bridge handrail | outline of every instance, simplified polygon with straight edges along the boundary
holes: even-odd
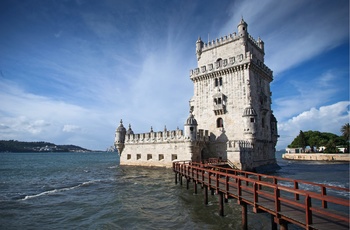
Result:
[[[237,199],[243,199],[241,196],[241,188],[253,192],[254,197],[254,201],[245,200],[246,202],[256,206],[257,197],[261,194],[275,201],[275,208],[274,212],[277,217],[281,207],[280,201],[302,208],[305,212],[305,221],[307,226],[312,223],[312,218],[313,212],[330,216],[333,218],[344,221],[349,221],[347,214],[341,215],[333,212],[333,210],[328,209],[328,202],[347,207],[349,207],[349,200],[327,194],[326,188],[334,189],[338,189],[338,187],[320,184],[304,181],[266,175],[264,174],[252,173],[239,170],[232,170],[211,165],[189,162],[188,164],[174,163],[173,168],[174,172],[182,173],[185,177],[196,178],[199,182],[206,183],[214,189],[237,197]],[[294,185],[302,183],[321,187],[321,193],[305,190],[298,187],[291,187],[279,184],[278,181],[291,181]],[[228,192],[228,185],[235,186],[237,189],[237,195]],[[313,199],[321,202],[322,208],[313,207],[311,204]],[[273,178],[272,182],[261,180],[266,177]],[[340,188],[339,190],[345,191],[349,191],[349,189]],[[300,202],[300,197],[304,197],[304,202]],[[224,185],[225,189],[220,187],[220,183]],[[253,174],[256,178],[248,177]],[[286,193],[293,195],[288,197]],[[207,177],[208,182],[204,182]],[[270,191],[265,190],[270,188]]]
[[[301,180],[297,180],[289,178],[285,178],[281,177],[262,174],[251,172],[235,169],[224,168],[219,166],[209,165],[207,166],[211,167],[225,171],[227,173],[238,173],[242,174],[246,176],[252,175],[253,176],[268,178],[273,179],[276,183],[279,181],[285,181],[294,183],[297,182],[297,186],[301,184],[305,184],[309,185],[318,186],[322,191],[322,187],[334,190],[338,190],[348,192],[350,192],[350,189],[348,188],[339,187],[325,184],[320,184],[313,182]],[[197,166],[203,165],[203,164],[195,162],[190,162],[190,165]]]

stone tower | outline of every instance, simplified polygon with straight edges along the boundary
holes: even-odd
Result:
[[[120,120],[120,124],[119,126],[116,130],[115,135],[115,139],[114,144],[116,148],[118,151],[119,156],[121,155],[124,149],[125,145],[125,140],[126,130],[123,124],[122,120]]]
[[[197,69],[191,70],[190,77],[194,85],[194,94],[190,101],[190,108],[198,123],[198,129],[208,130],[210,134],[210,142],[207,146],[208,154],[232,161],[238,168],[250,170],[266,165],[275,164],[275,146],[278,138],[277,127],[277,121],[271,109],[271,98],[270,83],[273,79],[273,73],[264,63],[264,44],[261,39],[255,40],[248,34],[248,25],[242,18],[237,27],[239,31],[204,44],[200,37],[196,42]]]

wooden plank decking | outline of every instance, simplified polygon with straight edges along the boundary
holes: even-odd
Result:
[[[275,223],[286,226],[286,223],[291,223],[302,227],[306,229],[318,229],[322,230],[337,229],[349,230],[349,198],[329,194],[333,191],[340,191],[349,193],[349,189],[303,181],[277,177],[237,170],[234,170],[211,164],[204,164],[189,162],[174,162],[173,167],[176,183],[179,178],[181,184],[183,176],[188,182],[192,180],[195,184],[200,184],[207,189],[214,190],[226,198],[235,198],[240,205],[251,205],[254,212],[265,212],[270,213],[273,218]],[[301,185],[308,185],[308,190],[300,189]]]

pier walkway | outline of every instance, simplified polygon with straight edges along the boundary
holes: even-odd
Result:
[[[280,229],[288,229],[288,224],[293,224],[306,229],[318,229],[322,230],[337,229],[349,230],[349,189],[321,184],[272,176],[227,168],[214,162],[207,164],[188,162],[173,162],[173,169],[175,176],[175,183],[183,184],[182,179],[186,179],[187,190],[189,187],[189,183],[192,181],[194,185],[194,192],[197,193],[197,186],[199,183],[204,190],[204,204],[208,204],[208,190],[219,195],[219,215],[224,216],[224,202],[231,198],[236,199],[238,203],[242,208],[242,229],[247,229],[248,224],[247,215],[247,205],[252,206],[253,212],[258,213],[265,212],[271,214],[271,229],[277,229],[277,225],[280,225]]]

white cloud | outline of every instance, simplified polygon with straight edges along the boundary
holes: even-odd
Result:
[[[300,0],[279,2],[275,0],[253,1],[234,1],[231,7],[225,6],[231,18],[224,16],[199,15],[197,10],[203,10],[201,3],[187,3],[179,8],[167,9],[161,12],[154,12],[156,8],[146,5],[136,6],[129,2],[107,6],[103,3],[100,8],[95,8],[88,4],[77,13],[72,7],[65,7],[66,15],[71,15],[73,20],[68,21],[63,18],[58,27],[48,31],[60,39],[45,40],[45,36],[31,34],[23,48],[9,49],[3,55],[5,76],[14,82],[0,80],[0,138],[26,140],[33,136],[37,139],[65,143],[77,144],[87,148],[102,149],[112,144],[115,129],[121,117],[127,126],[130,122],[135,132],[147,132],[152,125],[155,130],[162,130],[166,124],[169,129],[181,128],[188,114],[188,101],[193,93],[193,85],[189,78],[189,70],[196,67],[194,45],[200,28],[206,34],[209,27],[216,32],[220,30],[218,37],[235,31],[242,15],[249,25],[249,31],[256,39],[259,35],[265,42],[266,62],[276,75],[301,63],[326,50],[337,46],[348,34],[348,28],[344,28],[344,13],[348,12],[346,8],[334,10],[335,4],[325,1],[317,3]],[[337,77],[335,73],[329,72],[307,85],[300,81],[287,82],[294,91],[290,95],[274,99],[275,114],[280,123],[287,125],[291,116],[297,117],[312,108],[336,102],[330,100],[335,94]],[[220,19],[223,23],[222,29],[215,26]],[[8,38],[4,44],[15,45]],[[12,70],[15,76],[6,76]],[[15,60],[10,62],[6,66],[6,60]],[[322,3],[330,6],[322,8]],[[25,32],[20,37],[27,37]]]
[[[82,130],[81,127],[80,127],[76,125],[64,125],[62,131],[65,132],[69,132],[67,133],[74,132],[72,133],[77,132],[78,132]]]
[[[278,122],[278,128],[280,137],[277,145],[277,149],[284,148],[291,143],[298,134],[300,130],[304,131],[313,130],[313,131],[328,132],[340,135],[340,130],[342,125],[349,122],[350,117],[349,114],[349,109],[350,101],[342,101],[331,105],[323,106],[319,108],[312,108],[297,115],[291,118],[285,122]]]
[[[284,83],[289,86],[288,89],[287,96],[280,97],[274,100],[274,106],[275,108],[274,113],[278,120],[282,121],[296,115],[301,113],[313,107],[317,107],[329,102],[338,94],[340,89],[344,88],[344,86],[338,84],[339,74],[335,71],[329,70],[320,76],[319,76],[314,79],[306,80],[307,77],[298,76],[301,78],[296,78],[289,82]]]
[[[285,1],[265,0],[267,1],[254,0],[250,1],[238,1],[232,6],[231,11],[232,16],[220,30],[220,36],[237,30],[237,28],[231,29],[240,22],[241,15],[248,24],[248,30],[256,40],[259,35],[265,43],[266,61],[267,65],[273,70],[275,76],[284,71],[314,57],[314,56],[329,50],[347,41],[349,34],[349,10],[345,0],[341,2],[344,4],[335,4],[329,1],[317,1],[305,0]]]
[[[21,89],[15,86],[11,82],[1,81],[0,86],[3,90],[0,93],[1,102],[0,113],[0,139],[12,139],[28,141],[34,141],[32,140],[54,142],[57,144],[75,144],[86,148],[99,149],[105,149],[105,147],[111,145],[113,140],[115,126],[114,121],[115,110],[106,110],[102,111],[90,109],[60,101],[47,97],[39,96],[25,92]]]

